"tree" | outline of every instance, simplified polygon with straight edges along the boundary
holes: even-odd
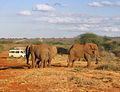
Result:
[[[98,44],[96,45],[101,45],[103,41],[103,39],[99,37],[95,34],[91,33],[86,33],[81,35],[80,36],[79,41],[77,41],[81,43],[80,44],[93,43]]]
[[[112,51],[118,48],[119,46],[119,44],[115,41],[111,41],[113,42],[107,42],[103,43],[103,48],[104,46],[105,50],[110,51]]]

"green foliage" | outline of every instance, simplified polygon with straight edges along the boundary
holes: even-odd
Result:
[[[57,47],[57,50],[58,54],[68,54],[69,50],[69,49],[61,47]]]
[[[102,44],[105,49],[105,50],[110,51],[117,50],[115,49],[120,46],[119,45],[116,41],[111,41],[113,42],[107,42]]]
[[[96,45],[101,45],[103,41],[103,39],[99,38],[96,34],[90,33],[86,33],[81,35],[80,34],[80,39],[76,42],[80,42],[80,44],[93,43],[98,44]]]
[[[6,41],[2,40],[1,39],[0,44],[10,44],[14,42],[10,41]]]
[[[90,43],[94,43],[98,45],[101,50],[111,51],[115,50],[120,47],[120,44],[118,42],[114,41],[112,41],[112,39],[108,37],[105,37],[101,38],[103,37],[99,37],[95,34],[91,33],[87,33],[80,35],[80,38],[79,39],[75,39],[75,41],[73,42],[83,44]]]
[[[80,43],[80,39],[76,39],[75,38],[74,43]]]
[[[48,44],[59,45],[64,45],[64,43],[62,42],[56,42],[50,41],[52,42],[47,42]]]
[[[43,42],[37,41],[33,42],[32,44],[38,45],[42,43]]]
[[[112,39],[107,37],[103,37],[104,42],[107,42],[112,40]]]

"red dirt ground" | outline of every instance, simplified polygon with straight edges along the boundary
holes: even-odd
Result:
[[[66,65],[62,63],[61,63],[63,59],[64,63],[66,58],[59,55],[56,60],[60,62],[55,62],[54,65],[57,65],[49,68],[45,68],[41,69],[37,68],[38,69],[28,69],[27,65],[21,60],[25,60],[23,59],[13,59],[9,58],[7,53],[3,53],[1,54],[0,55],[0,92],[120,92],[120,73],[104,71],[100,71],[92,69],[91,70],[87,69],[83,70],[85,71],[77,72],[73,72],[74,69],[73,68],[69,68],[63,67]],[[82,78],[82,82],[81,80],[80,78]],[[59,65],[63,64],[62,65],[62,66]]]

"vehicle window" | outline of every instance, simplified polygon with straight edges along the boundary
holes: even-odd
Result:
[[[19,53],[19,51],[16,51],[16,53]]]
[[[23,51],[20,52],[23,53]]]
[[[16,53],[14,51],[10,51],[10,53]]]

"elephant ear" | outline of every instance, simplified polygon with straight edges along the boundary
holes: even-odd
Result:
[[[30,52],[30,45],[26,46],[25,53],[26,51],[26,55],[28,55]]]
[[[95,54],[95,50],[97,49],[95,45],[96,44],[88,43],[86,45],[85,43],[84,50],[85,52],[91,55],[94,54]]]

